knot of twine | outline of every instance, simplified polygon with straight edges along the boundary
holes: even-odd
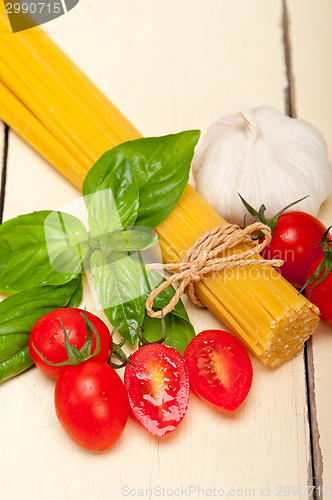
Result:
[[[271,229],[262,223],[258,222],[241,229],[238,225],[229,224],[217,226],[203,234],[187,251],[181,263],[157,264],[147,265],[147,269],[159,270],[163,269],[174,273],[151,292],[146,302],[146,309],[149,315],[154,318],[160,318],[171,312],[179,300],[181,295],[186,291],[192,302],[199,306],[205,307],[196,296],[194,284],[202,279],[204,275],[212,271],[216,272],[227,269],[244,267],[252,265],[280,267],[284,262],[277,259],[266,260],[257,256],[270,242],[272,238]],[[176,282],[181,282],[169,304],[160,311],[153,311],[153,301],[160,293]],[[249,250],[225,256],[220,255],[242,243],[252,246]],[[264,236],[264,240],[260,243],[256,243],[249,235],[259,230]]]

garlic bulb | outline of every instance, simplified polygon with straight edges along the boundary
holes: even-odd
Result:
[[[238,193],[252,206],[257,209],[264,203],[267,208],[265,215],[269,218],[294,201],[309,195],[306,199],[296,205],[293,209],[307,212],[315,216],[321,204],[332,190],[332,170],[328,160],[326,145],[321,133],[313,126],[301,120],[288,117],[271,106],[262,106],[250,110],[241,107],[238,113],[221,118],[211,126],[194,156],[193,165],[193,172],[197,190],[228,222],[243,225],[245,215],[248,223],[253,221],[239,198]]]

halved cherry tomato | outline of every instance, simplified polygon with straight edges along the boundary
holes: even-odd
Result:
[[[174,430],[182,420],[187,410],[189,399],[190,386],[188,370],[184,359],[179,352],[172,347],[162,344],[150,344],[141,347],[130,356],[131,364],[126,364],[124,379],[131,411],[136,420],[147,430],[152,434],[158,436],[163,436]]]
[[[236,410],[245,400],[250,390],[252,382],[253,374],[252,364],[249,356],[245,348],[242,344],[234,335],[222,330],[205,330],[196,335],[187,346],[184,355],[189,371],[191,385],[195,392],[205,401],[221,410],[232,411]]]
[[[87,330],[84,318],[85,310],[74,308],[64,308],[49,312],[37,321],[32,330],[29,339],[29,352],[34,363],[45,373],[49,376],[57,379],[66,367],[64,366],[51,366],[42,359],[36,351],[34,347],[41,353],[44,358],[53,363],[60,363],[68,360],[68,355],[64,343],[64,337],[63,326],[69,335],[69,342],[78,349],[82,348],[86,340],[87,334]],[[100,339],[100,350],[95,358],[107,362],[110,356],[111,340],[111,335],[107,326],[100,318],[89,312],[86,312],[87,319],[93,324],[97,331]],[[92,331],[93,339],[91,352],[93,354],[96,348],[96,338]]]
[[[56,414],[63,428],[74,441],[83,447],[91,450],[102,451],[108,448],[118,440],[122,433],[127,421],[129,410],[125,387],[120,377],[110,365],[100,360],[90,359],[76,366],[67,366],[58,379],[56,384],[54,397]]]

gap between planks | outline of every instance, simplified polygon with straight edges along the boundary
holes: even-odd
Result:
[[[3,217],[5,197],[6,174],[7,168],[8,149],[9,129],[8,125],[3,124],[1,132],[3,143],[1,155],[1,176],[0,199],[0,225],[3,221]]]
[[[306,387],[306,398],[307,402],[310,444],[310,449],[311,461],[308,480],[312,482],[310,486],[314,487],[312,498],[315,499],[321,498],[321,493],[323,490],[323,460],[319,440],[320,436],[317,415],[315,387],[315,375],[313,353],[312,338],[309,338],[304,347],[304,363]],[[283,40],[285,64],[287,81],[288,85],[285,89],[285,111],[290,117],[297,118],[296,107],[295,82],[293,72],[292,61],[291,38],[291,25],[288,13],[287,0],[282,0],[282,24]]]

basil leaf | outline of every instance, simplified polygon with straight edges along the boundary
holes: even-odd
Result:
[[[29,367],[33,365],[28,349],[28,343],[29,335],[35,323],[44,315],[53,310],[64,307],[69,306],[71,298],[76,294],[82,280],[80,275],[79,277],[65,284],[57,286],[48,286],[38,287],[25,291],[18,292],[12,295],[7,297],[0,302],[0,381],[7,379],[20,373]]]
[[[45,237],[48,254],[53,270],[59,273],[70,273],[74,276],[82,272],[84,260],[89,248],[88,237],[88,233],[83,223],[77,218],[69,214],[53,211],[46,219],[44,224],[45,232]]]
[[[132,328],[125,326],[119,330],[121,334],[131,345],[135,344],[137,336],[134,330],[141,326],[145,315],[144,284],[144,277],[141,263],[137,254],[130,256],[119,253],[112,253],[110,258],[106,258],[101,250],[95,250],[92,255],[90,264],[94,279],[94,283],[98,298],[110,323],[115,327],[122,325],[130,325]]]
[[[75,277],[79,269],[80,258],[83,258],[84,250],[76,248],[87,235],[84,231],[81,224],[79,233],[74,244],[73,239],[79,225],[75,217],[65,215],[65,231],[59,231],[55,223],[56,215],[51,223],[44,226],[47,219],[59,212],[41,211],[19,216],[0,225],[0,290],[4,292],[14,292],[48,284],[56,285],[68,282]],[[48,245],[55,261],[58,259],[58,263],[63,272],[53,268],[49,256]],[[69,254],[69,260],[76,256],[76,260],[72,263],[71,270],[66,269]],[[49,241],[46,243],[45,229],[49,231]],[[75,219],[75,231],[70,230]]]
[[[132,171],[131,163],[126,157],[122,162],[117,165],[114,171],[105,178],[96,191],[89,204],[89,213],[88,217],[90,230],[92,237],[109,233],[115,231],[121,230],[127,226],[133,225],[138,215],[139,201],[139,193],[137,184]]]
[[[26,333],[20,333],[8,335],[0,337],[0,374],[1,372],[1,364],[5,362],[27,347],[28,343],[29,337],[30,332]],[[29,362],[31,366],[34,363],[30,363],[31,359]]]
[[[151,233],[151,228],[135,227],[128,228],[124,231],[117,231],[101,237],[99,241],[101,250],[107,255],[111,252],[123,252],[130,253],[145,250],[152,247],[158,242],[159,238],[156,233]]]
[[[83,194],[88,204],[90,195],[95,192],[108,176],[113,176],[121,163],[126,158],[130,159],[139,190],[140,203],[136,225],[148,226],[155,228],[168,216],[179,200],[188,181],[190,168],[195,146],[198,141],[201,132],[194,130],[160,137],[144,138],[126,142],[112,149],[104,154],[89,171],[83,185]]]
[[[26,346],[13,353],[6,361],[0,363],[0,382],[8,379],[18,375],[33,365],[31,357],[29,353],[28,344],[28,340],[26,340]]]
[[[83,299],[83,289],[82,274],[76,278],[77,280],[77,286],[70,299],[66,307],[74,308],[78,308],[80,305]]]
[[[183,355],[185,349],[190,341],[194,338],[195,334],[194,328],[190,321],[177,316],[174,312],[169,312],[164,318],[166,329],[166,337],[165,344],[173,347]],[[162,324],[161,319],[156,318],[152,318],[147,314],[146,314],[142,327],[144,331],[144,337],[150,342],[155,342],[162,337]]]

